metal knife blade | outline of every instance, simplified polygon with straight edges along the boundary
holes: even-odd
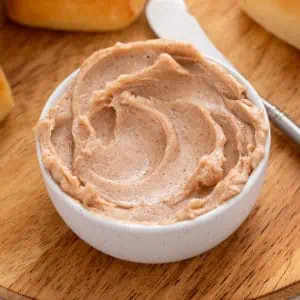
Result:
[[[220,61],[224,64],[233,67],[233,66],[229,61],[213,44],[209,39],[203,29],[199,25],[197,21],[188,11],[184,0],[150,0],[146,8],[146,16],[149,23],[154,32],[161,38],[170,39],[191,43],[200,51]]]

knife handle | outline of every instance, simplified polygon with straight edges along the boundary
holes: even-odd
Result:
[[[281,111],[274,105],[273,105],[264,99],[262,98],[263,101],[269,117],[273,124],[274,125],[291,141],[297,149],[299,152],[300,150],[300,127],[285,114]]]

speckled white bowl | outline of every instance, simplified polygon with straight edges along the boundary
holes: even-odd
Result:
[[[37,156],[44,182],[50,198],[61,217],[77,236],[93,247],[105,253],[118,258],[134,262],[151,263],[164,263],[182,260],[198,255],[214,247],[231,235],[242,223],[247,217],[254,206],[264,181],[270,149],[270,127],[265,150],[265,157],[250,177],[242,192],[238,195],[215,209],[195,219],[168,225],[152,225],[126,224],[111,220],[86,210],[82,205],[63,192],[45,168],[42,161],[40,146],[38,140],[36,142]],[[41,118],[45,118],[49,110],[60,98],[78,72],[77,70],[64,80],[51,95],[42,112]],[[263,104],[255,90],[245,78],[235,71],[226,67],[229,72],[240,82],[246,86],[248,98],[264,110]],[[265,118],[269,126],[268,118],[265,110]],[[216,60],[209,58],[219,64]]]

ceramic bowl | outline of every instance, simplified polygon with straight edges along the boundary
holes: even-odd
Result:
[[[247,183],[241,193],[213,210],[195,219],[168,225],[152,225],[126,224],[106,218],[89,211],[67,194],[63,192],[45,168],[42,161],[40,146],[37,139],[36,143],[38,160],[45,185],[52,203],[68,227],[81,239],[93,247],[109,255],[128,261],[146,263],[164,263],[178,261],[198,255],[216,246],[230,236],[245,220],[254,206],[264,181],[270,150],[270,134],[269,121],[263,104],[258,94],[248,81],[239,73],[223,65],[235,78],[247,88],[247,97],[265,112],[265,118],[268,125],[268,136],[265,148],[265,157],[251,175]],[[78,72],[78,69],[64,80],[51,95],[42,112],[41,118],[45,118],[49,110],[60,98]],[[211,60],[221,65],[221,63],[209,58]]]

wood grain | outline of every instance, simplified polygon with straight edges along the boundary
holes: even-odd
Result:
[[[0,127],[0,241],[0,296],[10,298],[19,294],[29,298],[48,299],[243,299],[262,297],[273,297],[268,299],[286,299],[300,292],[300,158],[292,148],[277,131],[272,130],[272,147],[267,179],[257,205],[251,215],[238,231],[216,248],[198,257],[177,263],[161,265],[141,265],[118,260],[96,251],[75,236],[62,221],[48,199],[39,171],[36,159],[33,129],[50,92],[88,56],[94,51],[112,45],[118,41],[125,42],[155,38],[143,16],[126,30],[117,33],[93,34],[52,32],[22,27],[8,22],[0,31],[0,63],[3,67],[11,84],[16,102],[15,110]],[[216,45],[220,48],[264,97],[268,98],[300,122],[300,71],[300,52],[272,36],[243,14],[233,0],[190,1],[192,10]]]
[[[0,0],[0,28],[2,27],[6,20],[5,11],[5,2],[4,0]]]

